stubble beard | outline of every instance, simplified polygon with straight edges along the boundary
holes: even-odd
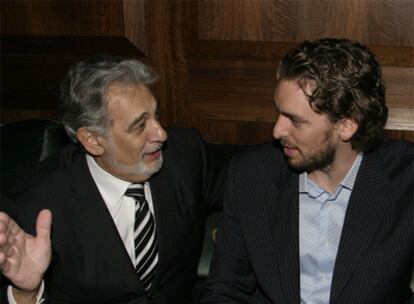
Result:
[[[332,142],[332,131],[327,131],[324,138],[321,142],[322,147],[318,150],[307,156],[303,156],[303,159],[297,162],[295,162],[293,158],[288,158],[288,162],[291,167],[295,170],[299,172],[307,172],[309,173],[313,171],[326,169],[329,166],[334,162],[336,155],[336,146]]]

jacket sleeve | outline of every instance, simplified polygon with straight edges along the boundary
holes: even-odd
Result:
[[[255,293],[256,285],[256,278],[251,268],[248,258],[241,227],[238,220],[237,203],[234,199],[233,194],[234,188],[232,175],[234,174],[230,164],[224,196],[223,218],[217,233],[217,244],[210,269],[210,273],[203,291],[201,299],[201,304],[218,303],[263,303],[263,299],[260,299],[257,293]]]

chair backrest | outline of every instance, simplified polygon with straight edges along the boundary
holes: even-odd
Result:
[[[56,121],[48,119],[29,119],[25,120],[5,123],[0,126],[0,159],[1,189],[2,193],[6,193],[20,178],[29,172],[43,159],[60,149],[70,141],[63,127]]]

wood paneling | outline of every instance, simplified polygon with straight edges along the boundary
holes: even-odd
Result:
[[[155,85],[153,90],[158,101],[161,115],[160,120],[164,126],[186,126],[183,106],[185,102],[184,85],[186,77],[186,63],[184,57],[183,42],[183,37],[184,33],[180,0],[175,1],[172,0],[168,1],[145,1],[148,55],[147,62],[156,69],[160,77],[159,81]]]
[[[410,141],[414,143],[414,133],[413,131],[395,130],[385,130],[385,136],[388,138],[400,140],[405,140]]]
[[[383,76],[385,80],[386,89],[387,103],[391,106],[401,108],[410,108],[414,109],[414,68],[387,67],[383,67]]]
[[[16,34],[62,36],[122,36],[124,32],[123,23],[122,1],[63,1],[43,0],[41,1],[1,1],[2,15],[2,34]]]
[[[414,37],[411,32],[414,27],[414,2],[405,0],[335,0],[326,1],[312,0],[266,0],[260,1],[238,0],[221,1],[217,0],[200,0],[185,3],[183,11],[186,16],[188,38],[185,51],[188,66],[185,114],[190,125],[197,127],[208,140],[220,142],[227,140],[233,142],[252,143],[271,138],[271,130],[276,114],[272,104],[275,75],[278,63],[287,51],[302,41],[332,36],[358,40],[369,47],[377,57],[384,68],[384,76],[387,88],[387,104],[390,109],[387,136],[411,139],[414,128]],[[247,133],[247,126],[253,129]],[[266,129],[270,133],[263,134]]]
[[[205,40],[269,41],[280,42],[295,42],[307,39],[312,40],[317,39],[323,36],[328,37],[332,36],[353,39],[369,45],[396,46],[414,46],[414,38],[412,32],[414,25],[414,2],[410,0],[348,0],[344,1],[314,0],[263,0],[259,1],[243,0],[224,1],[218,0],[203,0],[198,3],[199,21],[199,38]]]
[[[59,96],[59,84],[71,65],[98,53],[107,53],[142,58],[143,54],[124,37],[97,37],[57,36],[27,36],[13,35],[11,36],[2,36],[1,51],[1,80],[0,84],[1,116],[1,121],[6,121],[37,117],[43,117],[38,115],[46,111],[48,118],[56,117],[56,113]]]
[[[46,0],[48,1],[1,1],[1,87],[1,121],[6,121],[36,117],[43,115],[50,118],[55,117],[59,91],[59,84],[67,71],[72,64],[85,59],[97,53],[104,53],[146,59],[143,52],[146,48],[144,0],[85,1],[87,0],[59,1]]]
[[[85,0],[1,1],[2,65],[2,118],[18,115],[48,115],[54,111],[57,98],[57,85],[70,64],[98,52],[105,52],[142,58],[158,71],[160,80],[153,89],[159,103],[162,123],[167,126],[197,127],[208,141],[253,143],[271,139],[271,130],[276,114],[273,105],[273,89],[278,62],[287,51],[305,39],[310,40],[327,36],[344,37],[359,40],[374,52],[383,66],[387,89],[387,102],[390,108],[389,134],[399,138],[410,138],[414,128],[414,37],[411,32],[414,27],[414,2],[410,0],[226,0],[163,1],[125,0],[97,1]]]
[[[147,45],[146,38],[147,40],[146,29],[145,4],[145,0],[123,0],[123,14],[124,16],[123,21],[125,36],[133,44],[143,53],[146,54],[147,52]]]
[[[276,114],[273,104],[273,95],[275,79],[275,66],[268,62],[251,61],[209,60],[188,60],[188,92],[187,99],[188,121],[190,125],[200,129],[207,141],[221,143],[238,143],[249,144],[258,143],[272,138],[272,127]]]

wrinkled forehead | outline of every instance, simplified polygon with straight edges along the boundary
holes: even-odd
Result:
[[[137,84],[119,82],[115,82],[108,86],[105,92],[104,97],[107,107],[109,103],[127,101],[134,101],[135,103],[151,101],[156,101],[149,87],[144,84],[139,83]]]
[[[144,85],[121,85],[117,84],[109,87],[106,96],[106,107],[108,115],[108,119],[111,121],[116,120],[122,120],[135,119],[135,117],[145,114],[145,113],[152,114],[157,111],[157,102],[150,89]]]

